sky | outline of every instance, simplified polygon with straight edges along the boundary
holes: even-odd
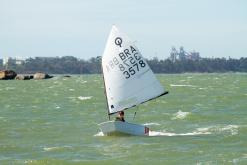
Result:
[[[74,56],[78,58],[85,59],[102,55],[112,25],[115,24],[134,41],[144,57],[149,58],[157,57],[161,60],[169,57],[172,45],[178,50],[180,46],[184,47],[185,51],[189,52],[194,50],[200,52],[201,57],[229,57],[234,58],[247,57],[247,0],[185,0],[144,0],[0,0],[0,58],[9,57],[27,58],[30,57],[41,57]]]

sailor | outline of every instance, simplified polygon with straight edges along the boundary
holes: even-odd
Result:
[[[115,120],[116,121],[120,121],[125,122],[124,115],[124,111],[120,111],[119,110],[118,115]]]

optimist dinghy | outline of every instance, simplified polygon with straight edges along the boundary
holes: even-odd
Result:
[[[113,26],[109,35],[105,49],[102,58],[102,65],[103,77],[105,88],[105,92],[107,103],[108,114],[110,120],[110,115],[114,114],[120,111],[124,111],[148,101],[169,93],[163,89],[163,87],[157,79],[137,48],[131,40],[115,26]],[[118,121],[107,121],[99,124],[101,130],[104,134],[109,135],[121,133],[122,134],[137,135],[144,136],[149,134],[149,128],[143,125],[126,122]]]

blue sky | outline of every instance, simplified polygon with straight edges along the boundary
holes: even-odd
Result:
[[[7,56],[25,58],[39,56],[49,57],[71,55],[80,58],[87,59],[102,55],[112,24],[115,24],[131,38],[135,41],[137,46],[142,53],[144,57],[151,58],[156,56],[161,59],[168,58],[172,45],[178,49],[182,45],[188,52],[194,50],[199,51],[202,57],[230,57],[234,58],[247,57],[247,1],[243,0],[163,0],[93,0],[0,0],[0,58]]]

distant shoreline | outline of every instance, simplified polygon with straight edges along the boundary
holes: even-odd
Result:
[[[94,57],[87,60],[79,59],[72,56],[65,56],[63,57],[38,57],[26,59],[25,61],[20,62],[10,58],[8,64],[3,65],[3,61],[4,60],[0,59],[0,70],[8,69],[16,71],[17,74],[33,74],[37,72],[41,72],[51,74],[97,74],[101,73],[101,57]],[[153,72],[157,74],[162,73],[166,74],[187,73],[216,73],[239,72],[247,72],[247,58],[243,57],[239,59],[233,59],[229,57],[228,59],[224,58],[201,58],[197,60],[187,60],[189,59],[172,61],[171,59],[160,59],[156,58],[150,59],[146,59],[146,61],[149,65]]]

